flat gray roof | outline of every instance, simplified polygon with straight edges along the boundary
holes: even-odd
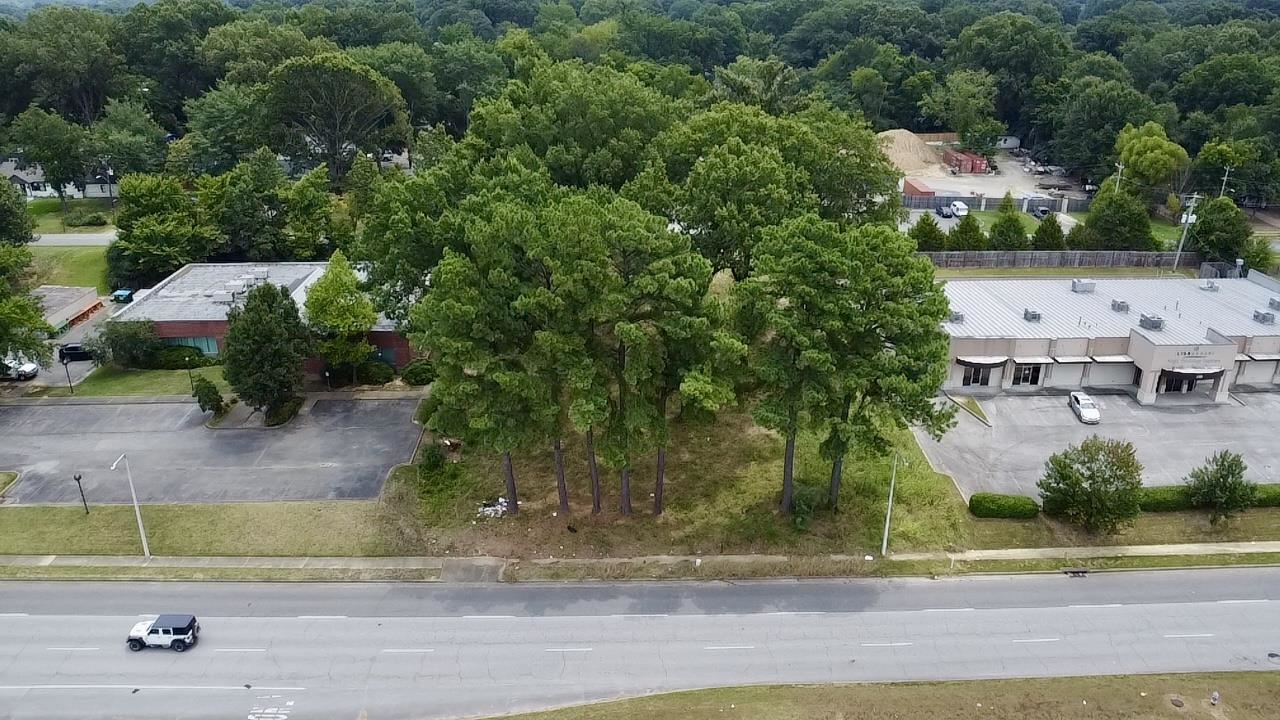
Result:
[[[53,315],[65,310],[89,296],[97,298],[97,289],[92,287],[83,287],[52,285],[42,285],[32,290],[32,294],[39,300],[46,316]]]
[[[1208,344],[1209,329],[1230,337],[1280,336],[1280,326],[1263,324],[1252,319],[1255,309],[1280,314],[1268,306],[1270,298],[1280,298],[1280,284],[1265,275],[1251,274],[1249,279],[1217,279],[1217,291],[1204,290],[1207,281],[1187,278],[1090,278],[1096,285],[1093,293],[1072,292],[1072,278],[1030,279],[947,280],[944,287],[953,311],[963,313],[963,322],[943,322],[943,328],[950,336],[972,338],[1023,338],[1036,339],[1126,337],[1134,330],[1158,345],[1183,345]],[[1158,315],[1164,319],[1164,330],[1154,331],[1139,327],[1141,314]],[[1038,322],[1024,320],[1024,309],[1034,309],[1042,315]],[[1128,313],[1112,310],[1112,299],[1129,303]]]
[[[121,321],[148,320],[157,322],[170,321],[208,321],[225,320],[231,304],[215,302],[215,294],[226,289],[226,283],[237,281],[241,276],[252,274],[253,268],[264,268],[267,272],[267,282],[283,286],[293,294],[305,285],[312,275],[319,277],[327,266],[326,262],[293,262],[289,263],[225,263],[189,264],[150,289],[137,292],[134,301],[115,314],[112,319]],[[306,297],[293,297],[301,308]]]

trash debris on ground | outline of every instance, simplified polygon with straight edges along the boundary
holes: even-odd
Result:
[[[478,509],[477,517],[486,518],[498,518],[503,517],[509,513],[507,498],[501,497],[493,501],[487,502],[482,502]]]

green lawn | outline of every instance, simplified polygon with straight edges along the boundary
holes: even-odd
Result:
[[[983,211],[970,209],[970,213],[977,219],[983,230],[989,232],[994,222],[999,216],[999,212],[994,210],[989,210]],[[1017,215],[1023,226],[1027,235],[1034,234],[1040,223],[1028,213],[1018,212]]]
[[[65,285],[80,287],[96,287],[103,296],[111,291],[107,283],[107,267],[105,255],[106,246],[32,246],[33,266],[38,282],[42,284]]]
[[[1239,672],[1235,673],[1058,678],[886,684],[757,686],[721,688],[655,695],[506,717],[515,720],[844,720],[848,719],[929,720],[956,718],[991,720],[1151,720],[1180,717],[1184,720],[1272,720],[1280,699],[1280,685],[1272,672]],[[1219,691],[1223,702],[1215,708],[1208,701],[1212,692]],[[1183,708],[1175,708],[1170,701],[1175,697],[1183,699]]]
[[[113,225],[99,226],[64,226],[61,202],[56,198],[42,198],[28,202],[28,211],[36,222],[35,233],[40,234],[54,234],[66,232],[105,232],[111,229]],[[72,199],[67,201],[68,211],[79,209],[104,214],[110,223],[110,203],[108,199],[91,198],[93,199]]]
[[[174,395],[190,395],[191,385],[187,370],[121,370],[110,367],[101,367],[92,371],[75,389],[74,395],[80,396]],[[191,370],[193,375],[206,378],[216,383],[225,395],[231,391],[223,378],[221,365]],[[63,397],[71,394],[65,386],[51,386],[32,393],[47,397]]]

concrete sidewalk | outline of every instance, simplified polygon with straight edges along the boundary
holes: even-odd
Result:
[[[464,557],[392,556],[388,557],[234,557],[154,556],[149,559],[138,556],[74,555],[0,555],[0,567],[165,568],[200,569],[251,569],[364,571],[436,570],[442,582],[496,582],[502,580],[506,567],[521,560],[482,556]],[[1280,554],[1280,541],[1096,547],[1075,547],[975,550],[955,552],[896,553],[889,555],[888,562],[935,561],[958,561],[1081,560],[1094,558]],[[550,566],[613,569],[621,565],[680,565],[696,568],[707,562],[735,565],[776,565],[812,557],[837,561],[866,561],[862,556],[846,555],[812,556],[760,555],[727,555],[693,556],[664,555],[626,558],[538,559],[524,562],[544,568]]]
[[[0,405],[19,405],[38,406],[61,405],[113,405],[195,403],[195,399],[189,394],[171,395],[77,396],[55,397],[24,397],[0,398]],[[308,401],[323,400],[377,400],[425,397],[427,392],[425,387],[402,389],[369,389],[346,391],[327,391],[302,393]]]

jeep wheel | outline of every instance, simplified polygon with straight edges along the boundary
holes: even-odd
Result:
[[[140,651],[144,649],[145,645],[142,641],[134,639],[128,641],[128,646],[130,650],[136,652]]]
[[[183,652],[187,649],[187,645],[185,641],[179,640],[174,640],[171,645],[171,649],[177,652]]]

